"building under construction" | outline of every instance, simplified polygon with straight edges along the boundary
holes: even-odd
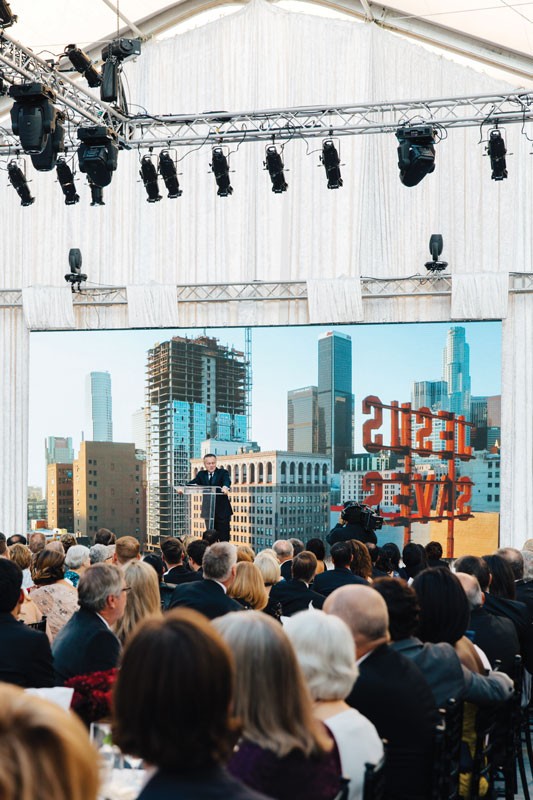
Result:
[[[190,459],[201,457],[201,441],[209,438],[245,442],[247,438],[247,363],[243,352],[220,345],[217,339],[203,336],[193,339],[178,337],[157,345],[148,352],[146,396],[147,416],[148,528],[148,544],[158,545],[160,537],[186,534],[186,518],[183,499],[174,489],[190,479]]]

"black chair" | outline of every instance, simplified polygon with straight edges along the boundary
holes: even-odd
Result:
[[[43,632],[46,632],[46,627],[47,617],[43,616],[41,620],[42,621],[27,624],[27,627]]]
[[[487,781],[489,787],[488,792],[483,795],[486,800],[494,795],[494,787],[497,770],[496,743],[499,736],[498,728],[501,721],[501,710],[496,704],[482,709],[477,709],[476,722],[476,737],[472,768],[470,779],[470,789],[469,796],[470,800],[478,800],[482,797],[481,790],[483,778]]]
[[[435,731],[434,763],[431,800],[456,800],[459,795],[459,780],[463,717],[463,703],[451,698],[444,707],[439,710],[440,720]]]
[[[161,606],[162,610],[164,611],[168,609],[172,595],[177,585],[164,582],[161,582],[159,588],[160,588]]]
[[[376,764],[365,763],[365,771],[362,800],[384,800],[385,796],[385,771],[386,751],[384,757]],[[384,746],[387,744],[384,741]]]

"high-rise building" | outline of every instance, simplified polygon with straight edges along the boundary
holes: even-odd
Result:
[[[146,400],[149,418],[147,431],[148,491],[148,532],[150,545],[158,544],[160,536],[180,535],[186,532],[186,521],[183,498],[177,495],[175,488],[190,479],[190,458],[200,458],[202,442],[209,438],[225,441],[247,442],[246,399],[246,381],[247,365],[243,353],[219,344],[216,339],[203,336],[193,339],[179,337],[155,346],[148,354]]]
[[[71,437],[64,437],[50,436],[45,439],[45,453],[46,465],[57,463],[72,463],[74,458],[74,451]]]
[[[144,542],[146,530],[146,462],[137,458],[134,443],[93,442],[82,441],[78,456],[73,465],[74,519],[74,532],[80,535],[93,537],[101,526],[111,529],[117,536],[130,535]]]
[[[458,326],[449,329],[446,343],[443,353],[443,380],[447,382],[448,392],[448,410],[457,415],[464,415],[467,420],[470,416],[471,394],[471,387],[469,357],[469,346],[466,341],[465,328]]]
[[[132,440],[134,442],[136,450],[146,451],[146,417],[145,408],[140,408],[132,414],[131,424]]]
[[[290,390],[287,397],[287,448],[289,452],[318,453],[318,388],[314,386],[309,386],[300,389]]]
[[[318,452],[331,457],[333,472],[337,473],[346,466],[346,461],[353,451],[354,415],[354,397],[352,393],[352,347],[351,336],[331,331],[320,336],[318,343],[318,400],[319,422]]]
[[[92,441],[99,442],[113,442],[111,379],[110,372],[91,372],[86,379],[86,398],[88,433],[87,438]]]
[[[471,404],[471,420],[474,425],[471,434],[471,444],[475,450],[491,450],[501,438],[501,395],[495,396],[472,397]]]
[[[72,533],[74,529],[73,492],[73,463],[64,464],[52,463],[47,466],[47,513],[48,524],[51,529],[57,528],[64,529]]]
[[[442,380],[434,380],[432,381],[424,381],[414,382],[412,388],[411,397],[412,409],[418,409],[424,407],[428,408],[432,411],[447,410],[448,398],[448,386],[446,382]]]

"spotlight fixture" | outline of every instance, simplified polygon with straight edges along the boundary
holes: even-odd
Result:
[[[489,133],[489,138],[487,146],[487,152],[489,156],[492,170],[491,178],[496,181],[500,181],[507,178],[508,174],[506,166],[506,155],[507,151],[506,144],[501,132],[498,128],[494,128]]]
[[[333,139],[328,139],[323,141],[322,146],[322,153],[321,160],[325,169],[328,181],[327,185],[328,189],[336,189],[343,186],[343,181],[341,177],[340,166],[340,159]]]
[[[64,129],[62,123],[66,116],[61,112],[57,112],[55,128],[52,134],[47,137],[47,142],[44,150],[40,153],[32,153],[30,155],[34,168],[39,171],[51,171],[56,166],[58,154],[64,151]]]
[[[21,205],[24,207],[28,206],[34,203],[35,199],[31,194],[25,175],[15,160],[12,160],[7,167],[9,179],[11,183],[17,192],[21,200]]]
[[[139,56],[141,52],[141,39],[134,39],[120,38],[114,40],[104,47],[101,54],[103,62],[102,79],[100,90],[100,96],[102,101],[109,102],[116,102],[120,99],[123,106],[123,90],[120,75],[123,63],[128,60]]]
[[[230,183],[229,172],[229,163],[222,147],[213,147],[212,152],[212,161],[210,165],[215,177],[218,188],[217,195],[221,197],[226,197],[234,192]]]
[[[73,66],[79,73],[85,77],[90,87],[94,88],[99,87],[102,83],[102,76],[95,67],[88,55],[74,44],[70,44],[65,47],[64,55],[67,56]]]
[[[52,103],[56,98],[54,92],[42,83],[33,82],[21,84],[15,84],[10,87],[9,94],[15,101],[11,109],[12,132],[19,137],[24,151],[31,154],[42,153],[47,144],[48,136],[54,132],[57,112]]]
[[[439,256],[441,255],[443,248],[443,237],[439,234],[434,234],[430,236],[429,249],[430,253],[432,256],[432,261],[426,262],[425,266],[428,271],[435,272],[440,272],[446,269],[448,262],[443,261],[439,261]]]
[[[59,158],[57,161],[56,171],[58,180],[65,197],[65,205],[73,205],[79,202],[79,196],[76,191],[73,174],[68,164],[64,158]]]
[[[11,26],[17,21],[18,17],[12,13],[9,3],[5,0],[0,0],[0,28],[6,28]]]
[[[92,127],[79,127],[78,132],[78,137],[82,142],[78,149],[78,156],[80,171],[87,174],[91,182],[100,188],[110,184],[112,177],[112,173],[116,170],[118,157],[118,146],[116,142],[116,133],[110,128],[103,126],[96,126]]]
[[[266,146],[266,153],[264,165],[269,172],[272,183],[272,191],[275,193],[282,193],[287,191],[288,185],[285,180],[284,173],[284,164],[280,153],[278,153],[277,149],[274,145]]]
[[[146,155],[141,160],[141,164],[140,175],[148,195],[147,200],[150,203],[154,203],[160,201],[162,198],[159,192],[158,180],[157,175],[157,170],[150,156]]]
[[[101,206],[105,205],[103,198],[103,191],[102,187],[96,185],[89,180],[89,184],[91,193],[91,206]]]
[[[397,150],[398,154],[398,164],[400,171],[400,180],[406,186],[411,187],[416,185],[428,174],[432,173],[435,168],[435,130],[429,125],[400,127],[395,133],[399,143]]]
[[[169,151],[165,150],[160,153],[159,160],[159,171],[165,183],[165,185],[168,191],[168,198],[173,199],[181,196],[182,192],[179,187],[179,182],[177,176],[176,166]]]
[[[69,251],[69,260],[70,272],[64,276],[66,282],[71,284],[72,293],[76,291],[76,285],[78,288],[78,292],[81,292],[81,283],[87,281],[87,275],[81,273],[82,257],[81,250],[77,248],[71,248]]]

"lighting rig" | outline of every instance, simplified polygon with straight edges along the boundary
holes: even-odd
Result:
[[[159,159],[159,171],[163,179],[168,192],[168,198],[172,199],[180,197],[182,195],[182,191],[180,190],[176,167],[175,163],[169,151],[164,149],[160,154]]]
[[[229,163],[222,147],[212,147],[212,160],[210,165],[218,187],[217,195],[221,197],[227,197],[233,193],[233,188],[230,183],[229,172]]]
[[[119,107],[127,113],[127,105],[121,78],[122,67],[125,62],[140,55],[141,51],[141,39],[134,39],[120,38],[114,40],[103,48],[102,53],[103,66],[101,79],[100,92],[101,100],[105,102],[118,102]]]
[[[399,128],[395,133],[398,140],[398,164],[400,171],[400,180],[405,186],[412,187],[416,185],[428,174],[432,173],[435,168],[435,131],[431,125],[416,125]]]
[[[272,192],[277,193],[282,193],[287,191],[288,185],[286,182],[284,175],[284,165],[281,154],[279,153],[274,145],[266,146],[264,167],[269,171],[272,184]]]
[[[76,290],[76,285],[78,288],[78,292],[81,292],[81,283],[86,282],[87,280],[87,275],[81,273],[82,257],[81,250],[77,248],[71,248],[69,251],[69,260],[70,272],[64,276],[67,283],[70,283],[73,294]]]
[[[56,170],[57,178],[61,186],[61,188],[65,197],[65,205],[73,205],[79,202],[80,198],[76,191],[72,170],[64,158],[59,158],[57,161]]]
[[[90,87],[96,88],[102,85],[102,76],[88,55],[74,44],[68,44],[65,49],[64,54],[70,61],[72,65],[79,73],[85,77]]]
[[[491,177],[493,180],[500,181],[508,177],[505,157],[507,152],[506,144],[501,132],[497,127],[489,131],[489,139],[486,149],[490,159],[492,172]]]
[[[78,149],[78,158],[80,171],[87,174],[91,182],[101,188],[109,185],[112,179],[112,173],[117,169],[118,153],[118,148],[115,131],[105,126],[93,126],[78,128],[78,137],[81,143]]]
[[[150,155],[146,155],[141,160],[141,164],[140,175],[148,195],[147,200],[150,203],[154,203],[159,201],[163,198],[159,193],[158,176],[157,169],[153,162]]]
[[[21,205],[24,207],[28,206],[34,203],[35,199],[31,194],[25,174],[19,166],[15,159],[9,162],[7,167],[9,180],[19,196],[21,200]]]
[[[435,273],[444,271],[448,265],[448,263],[444,261],[440,261],[439,258],[443,249],[443,237],[439,234],[434,234],[430,236],[429,249],[430,253],[432,256],[432,261],[426,262],[425,266],[428,271]]]
[[[41,154],[47,145],[49,136],[54,133],[56,123],[57,111],[54,106],[55,94],[51,89],[42,83],[36,82],[10,85],[9,94],[15,101],[11,110],[12,129],[14,134],[19,137],[22,148],[27,154]]]
[[[17,21],[18,17],[12,13],[9,3],[5,0],[0,0],[0,28],[4,29],[11,26]]]
[[[321,161],[324,166],[327,178],[327,185],[328,189],[336,189],[343,186],[343,181],[341,177],[340,166],[340,158],[333,139],[325,139],[322,144],[322,150]]]

